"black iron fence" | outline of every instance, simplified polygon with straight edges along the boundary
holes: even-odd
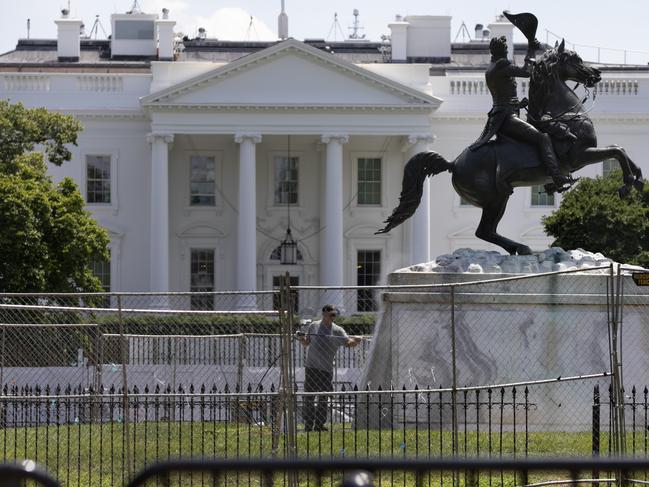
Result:
[[[115,388],[100,391],[68,386],[51,389],[6,387],[0,400],[0,449],[2,461],[14,461],[30,458],[46,466],[66,485],[123,485],[132,473],[162,459],[191,458],[261,459],[268,458],[291,458],[282,417],[284,395],[273,386],[266,390],[249,383],[244,389],[201,385],[173,390],[169,387],[139,390],[136,386],[126,392]],[[532,386],[464,389],[456,392],[457,427],[452,429],[453,411],[452,390],[420,387],[369,391],[345,387],[333,393],[295,393],[294,398],[299,423],[296,441],[296,453],[299,458],[310,459],[326,457],[334,459],[360,458],[402,459],[535,457],[541,455],[609,455],[611,451],[611,431],[607,412],[614,407],[611,394],[601,400],[597,385],[594,391],[592,428],[580,431],[540,430],[534,427],[529,415],[539,415],[537,398],[548,391]],[[627,404],[629,445],[634,456],[647,456],[649,402],[646,388],[639,398],[636,392]],[[328,399],[326,428],[316,432],[304,432],[300,415],[305,397],[315,395]]]

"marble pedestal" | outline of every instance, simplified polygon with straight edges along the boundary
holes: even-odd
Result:
[[[456,286],[451,296],[450,286],[425,289],[392,289],[383,295],[383,312],[375,330],[373,347],[365,367],[363,384],[374,390],[381,384],[382,389],[447,388],[452,386],[453,323],[455,330],[457,386],[479,386],[550,380],[547,384],[529,384],[529,400],[534,406],[527,409],[530,430],[554,430],[577,431],[590,429],[594,385],[600,384],[603,403],[608,400],[609,377],[565,380],[570,377],[610,373],[607,285],[609,277],[604,274],[579,274],[534,275],[528,279]],[[621,335],[625,389],[630,392],[633,385],[642,390],[649,381],[649,361],[646,352],[649,341],[649,292],[637,287],[628,275],[621,277],[625,302]],[[512,277],[505,274],[458,274],[434,272],[395,272],[388,277],[390,285],[438,285]],[[506,407],[503,422],[513,425],[513,410]],[[412,423],[412,413],[408,413],[398,421]],[[523,400],[524,385],[518,388],[519,400]],[[451,422],[446,412],[442,423]]]

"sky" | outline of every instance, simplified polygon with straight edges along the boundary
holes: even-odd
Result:
[[[599,54],[601,62],[621,63],[624,59],[623,50],[627,50],[627,62],[646,64],[649,60],[649,37],[646,26],[649,15],[649,0],[572,0],[566,1],[548,0],[429,0],[284,0],[289,18],[289,35],[297,39],[312,38],[340,40],[351,32],[348,28],[354,21],[353,10],[358,8],[360,23],[367,38],[378,42],[381,35],[389,33],[388,24],[397,15],[448,15],[452,17],[451,38],[455,40],[463,21],[472,34],[476,23],[489,24],[504,8],[516,13],[526,11],[535,13],[539,20],[538,39],[553,43],[557,36],[562,37],[586,59],[596,61]],[[138,0],[139,8],[148,13],[159,13],[164,6],[170,10],[170,18],[177,20],[176,31],[194,37],[199,27],[206,28],[208,37],[226,40],[270,40],[276,38],[278,16],[282,0]],[[11,10],[0,15],[0,53],[13,50],[18,38],[27,38],[27,18],[31,21],[30,38],[56,38],[56,28],[54,20],[60,16],[60,9],[68,6],[68,0],[0,0],[0,5],[7,6],[11,1]],[[110,34],[110,15],[130,10],[134,0],[69,0],[72,15],[83,20],[89,32],[97,15],[107,34]],[[338,14],[338,29],[334,23],[334,16]],[[106,38],[100,29],[98,38]]]

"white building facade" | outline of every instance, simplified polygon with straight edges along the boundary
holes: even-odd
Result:
[[[430,178],[420,208],[410,221],[386,235],[374,235],[399,199],[404,163],[416,153],[430,148],[453,160],[481,131],[492,102],[484,83],[485,44],[451,45],[449,17],[431,16],[406,17],[392,24],[392,57],[377,43],[340,43],[336,48],[319,41],[288,40],[265,43],[186,41],[183,53],[173,43],[173,21],[164,16],[136,14],[113,16],[113,41],[82,40],[70,33],[80,20],[60,18],[57,41],[20,41],[16,50],[0,56],[0,97],[73,115],[85,126],[70,162],[50,170],[56,180],[68,175],[76,180],[93,215],[111,234],[111,261],[100,268],[107,287],[114,291],[260,290],[272,288],[287,270],[299,285],[347,285],[383,283],[388,272],[464,247],[496,249],[473,236],[481,210],[463,204],[453,191],[448,173]],[[643,150],[649,126],[649,71],[639,68],[623,67],[605,70],[591,115],[596,124],[600,145],[621,144],[647,174],[649,169]],[[516,189],[499,231],[540,251],[553,241],[543,233],[540,218],[558,206],[559,196],[549,197],[535,188]],[[281,265],[278,249],[288,227],[298,244],[297,264]],[[608,168],[599,163],[577,174],[596,176]],[[511,29],[511,24],[491,28]]]

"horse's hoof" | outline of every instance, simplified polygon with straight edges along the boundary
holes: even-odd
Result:
[[[626,198],[629,195],[630,191],[629,187],[627,185],[620,187],[618,190],[619,197],[622,199]]]
[[[639,192],[642,192],[644,187],[644,181],[641,179],[636,179],[633,184],[634,188]]]
[[[530,247],[523,245],[521,245],[517,247],[516,250],[517,255],[532,255],[532,251]]]

